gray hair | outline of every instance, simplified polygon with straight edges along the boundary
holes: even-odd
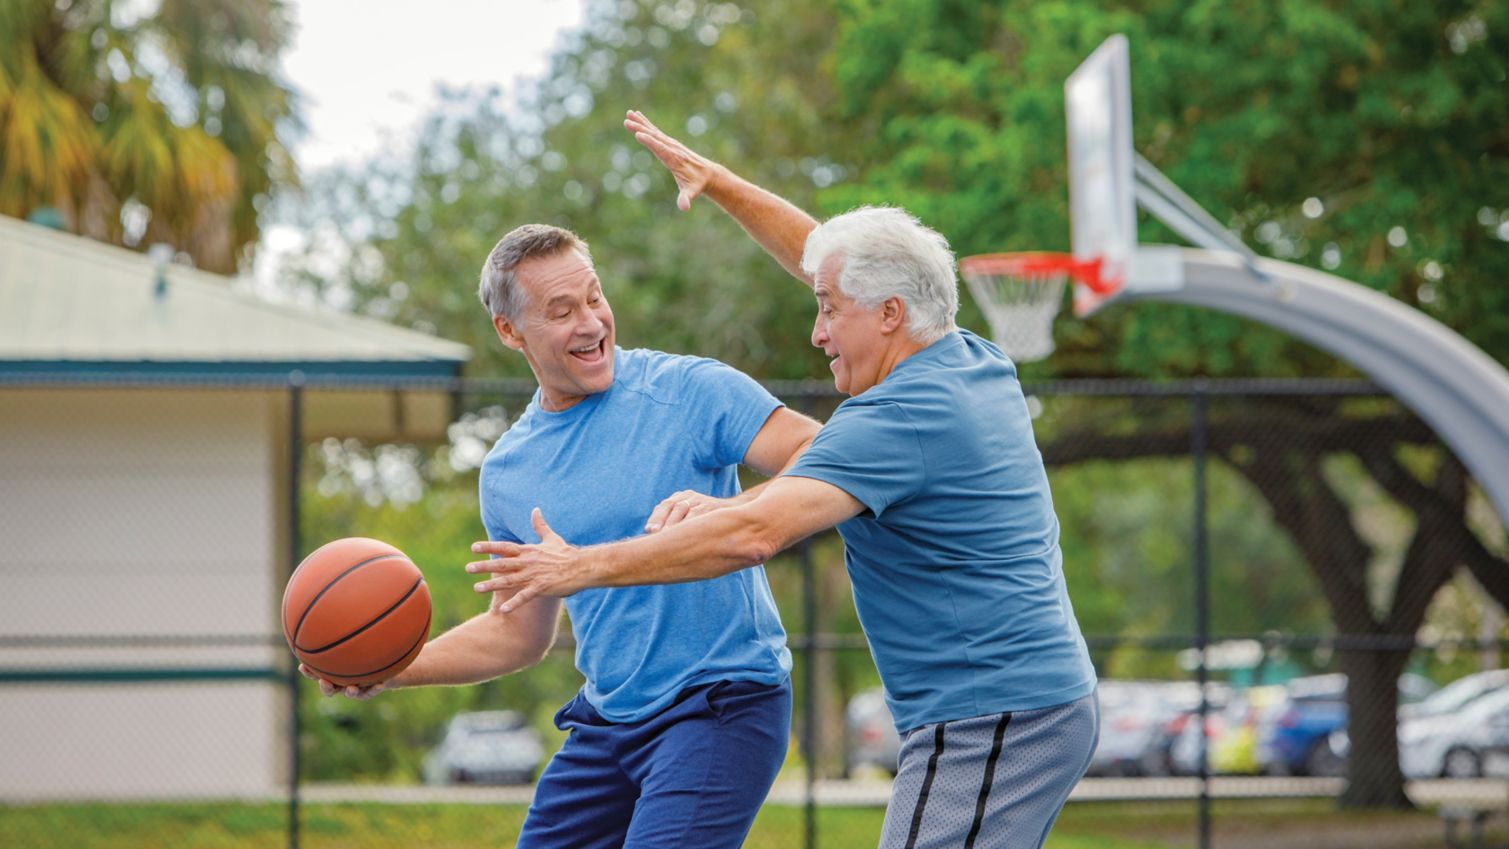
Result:
[[[485,261],[480,275],[479,298],[492,315],[517,320],[524,306],[525,294],[517,284],[516,267],[526,259],[556,255],[567,250],[577,250],[590,264],[591,256],[588,244],[570,230],[543,224],[528,224],[516,228],[504,236],[494,247]]]
[[[867,206],[851,210],[822,223],[807,236],[802,261],[802,270],[815,279],[819,268],[830,255],[841,255],[844,261],[836,284],[842,292],[866,309],[874,309],[890,297],[899,297],[906,306],[908,316],[907,333],[914,340],[928,345],[954,330],[959,301],[954,256],[945,238],[900,208]]]

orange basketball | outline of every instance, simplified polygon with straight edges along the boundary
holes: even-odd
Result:
[[[353,537],[329,542],[308,555],[293,573],[285,590],[282,607],[283,633],[296,657],[318,675],[336,684],[365,686],[392,678],[414,661],[427,639],[431,618],[430,592],[419,569],[399,549],[378,540]]]

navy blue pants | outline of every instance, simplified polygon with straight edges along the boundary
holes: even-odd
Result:
[[[579,695],[556,714],[556,726],[571,733],[564,745],[543,771],[517,845],[518,849],[640,849],[684,847],[737,849],[741,845],[785,757],[791,717],[790,682],[775,687],[749,682],[720,682],[685,690],[671,707],[641,722],[617,724],[606,721]]]

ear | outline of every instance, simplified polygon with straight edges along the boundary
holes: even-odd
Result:
[[[888,335],[904,328],[906,323],[906,310],[905,303],[898,297],[892,296],[881,303],[880,308],[881,323],[880,328],[882,333]]]
[[[505,346],[517,351],[522,349],[524,342],[522,335],[509,319],[503,316],[493,315],[492,320],[498,336]]]

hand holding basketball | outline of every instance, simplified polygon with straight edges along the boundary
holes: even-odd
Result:
[[[389,680],[408,666],[423,648],[430,628],[431,606],[428,588],[420,571],[400,550],[378,540],[346,537],[323,545],[303,560],[288,582],[282,605],[283,632],[305,675],[322,680],[322,690],[346,687],[351,696],[364,699],[381,691],[375,686]]]

